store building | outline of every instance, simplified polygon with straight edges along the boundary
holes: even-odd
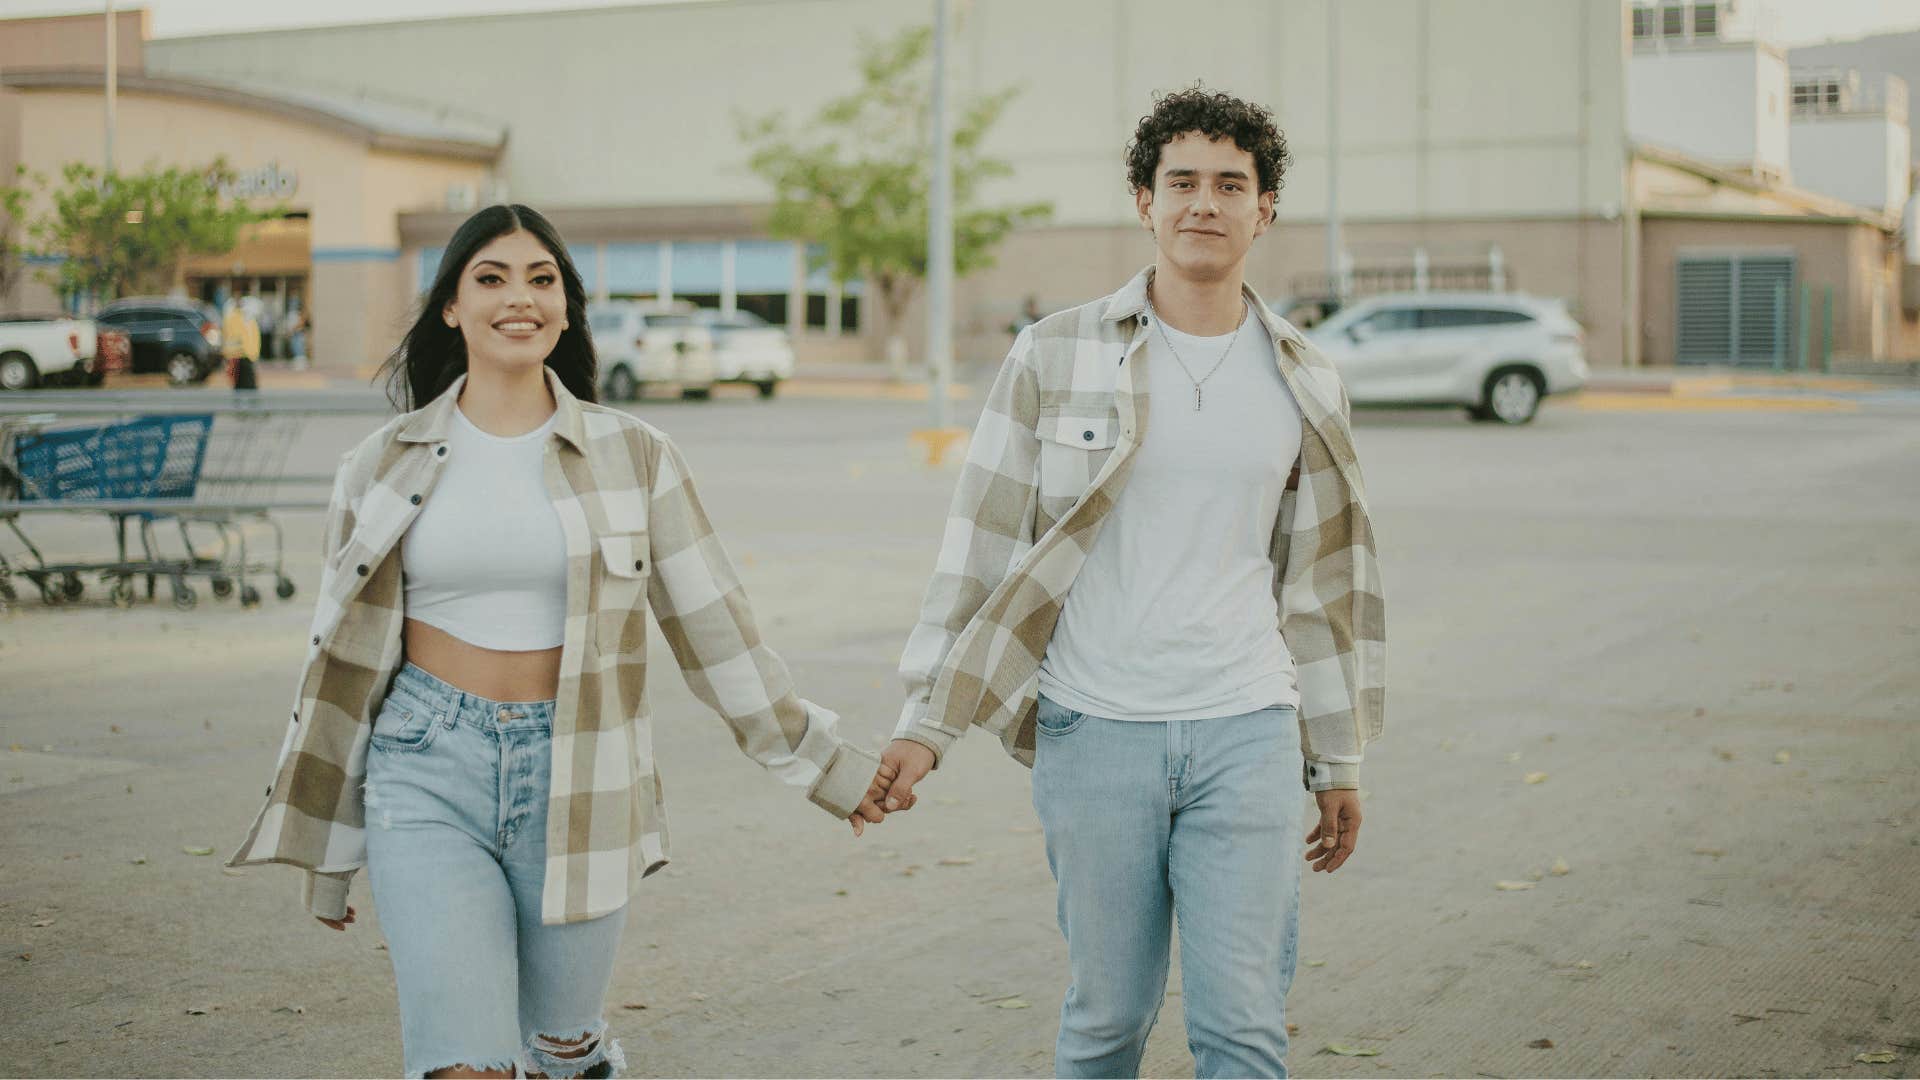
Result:
[[[115,133],[116,167],[129,173],[149,166],[199,168],[223,159],[236,174],[226,194],[260,207],[284,207],[285,216],[247,228],[233,252],[190,258],[182,267],[174,292],[210,301],[219,295],[258,296],[275,315],[298,307],[308,313],[312,356],[331,367],[359,368],[385,354],[411,301],[412,269],[402,261],[401,215],[476,201],[490,194],[506,138],[502,128],[455,118],[439,110],[147,72],[143,59],[143,11],[122,16]],[[69,161],[101,166],[105,155],[103,19],[95,16],[7,21],[0,45],[0,163],[10,174],[15,164],[54,178]],[[0,304],[19,310],[54,310],[67,301],[29,273]]]

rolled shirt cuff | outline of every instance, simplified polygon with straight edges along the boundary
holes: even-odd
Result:
[[[811,802],[841,819],[851,817],[867,794],[880,765],[878,757],[843,741],[818,777],[808,789],[807,796]]]
[[[957,735],[933,723],[926,715],[915,710],[915,703],[909,703],[892,737],[917,742],[934,751],[936,769],[958,739]]]
[[[351,872],[338,873],[309,871],[304,875],[303,902],[308,911],[317,917],[335,920],[343,919],[347,913],[347,899],[351,878]]]
[[[1303,783],[1307,790],[1313,792],[1341,789],[1359,789],[1359,763],[1317,761],[1312,759],[1306,759],[1303,769]]]

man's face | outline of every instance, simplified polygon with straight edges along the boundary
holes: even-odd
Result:
[[[1135,190],[1136,206],[1142,223],[1153,231],[1162,264],[1194,279],[1207,280],[1229,275],[1242,266],[1253,239],[1266,231],[1272,221],[1275,193],[1260,191],[1253,154],[1239,148],[1230,138],[1212,140],[1198,132],[1188,132],[1170,141],[1162,148],[1152,190]]]

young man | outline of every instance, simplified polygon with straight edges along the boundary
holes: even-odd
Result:
[[[1055,1052],[1058,1076],[1133,1076],[1164,995],[1173,919],[1179,920],[1186,1022],[1199,1076],[1284,1076],[1286,995],[1294,973],[1304,800],[1293,784],[1301,777],[1320,808],[1304,854],[1315,871],[1336,871],[1353,852],[1359,828],[1358,769],[1365,743],[1381,731],[1385,609],[1341,380],[1326,360],[1242,281],[1250,244],[1270,227],[1288,151],[1266,110],[1228,96],[1192,89],[1161,98],[1137,129],[1127,160],[1139,218],[1157,244],[1155,263],[1110,297],[1045,318],[1020,333],[984,408],[956,492],[935,572],[901,664],[910,696],[885,759],[899,771],[885,806],[911,808],[914,786],[969,726],[985,727],[1034,772],[1034,803],[1043,824],[1072,971]]]

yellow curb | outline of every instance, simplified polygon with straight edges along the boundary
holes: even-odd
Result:
[[[1715,411],[1850,412],[1860,410],[1857,402],[1833,399],[1718,396],[1668,396],[1648,394],[1609,394],[1588,391],[1567,402],[1571,407],[1591,411]]]

